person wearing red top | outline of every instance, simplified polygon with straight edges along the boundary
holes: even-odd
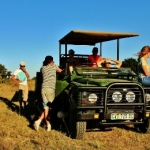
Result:
[[[102,59],[103,58],[99,55],[97,55],[98,51],[98,48],[96,47],[94,47],[92,51],[93,54],[88,56],[89,67],[99,67],[100,63],[100,62]]]

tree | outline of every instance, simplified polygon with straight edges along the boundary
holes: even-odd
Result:
[[[0,64],[0,76],[3,78],[10,78],[11,75],[11,71],[8,71],[5,67],[4,65]]]
[[[132,58],[126,58],[128,59],[124,59],[124,61],[122,63],[122,67],[129,67],[136,73],[137,73],[137,69],[138,61],[136,59]]]

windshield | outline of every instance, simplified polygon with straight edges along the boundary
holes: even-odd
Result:
[[[85,77],[96,78],[96,77],[100,78],[101,77],[103,78],[105,75],[105,78],[114,78],[120,76],[136,76],[136,74],[129,68],[110,68],[96,67],[92,68],[94,67],[81,66],[83,67],[75,67],[75,70],[78,75]]]

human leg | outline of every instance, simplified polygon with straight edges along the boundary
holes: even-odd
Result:
[[[44,109],[44,117],[47,127],[47,131],[50,131],[51,130],[51,126],[50,121],[48,118],[49,112],[49,108],[45,108],[47,109]]]
[[[43,104],[44,112],[44,118],[47,125],[47,131],[50,131],[51,130],[51,126],[50,121],[48,118],[48,116],[50,109],[51,106],[48,104],[52,103],[53,99],[54,101],[55,94],[55,90],[53,89],[47,88],[43,88],[42,91]]]
[[[44,118],[44,111],[43,111],[38,120],[35,121],[33,125],[35,130],[38,131],[39,127],[41,123]]]
[[[22,105],[22,89],[19,89],[18,92],[18,100],[21,107]]]
[[[27,105],[28,95],[28,85],[23,85],[23,86],[22,90],[23,88],[22,95],[24,107]]]
[[[20,107],[23,107],[23,103],[24,104],[24,108],[27,104],[28,96],[28,85],[21,85],[20,83],[19,88],[19,99]]]
[[[22,102],[22,89],[19,89],[18,94],[19,107],[19,113],[20,115],[23,109]]]
[[[43,119],[45,119],[45,120],[47,127],[47,131],[50,131],[51,129],[51,125],[48,119],[49,109],[49,108],[45,109],[44,110],[40,116],[38,120],[35,121],[33,125],[35,130],[38,131],[40,125]]]

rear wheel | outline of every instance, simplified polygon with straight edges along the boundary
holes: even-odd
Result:
[[[139,132],[144,133],[150,133],[150,119],[145,119],[143,124],[138,125],[134,125],[135,129]]]

